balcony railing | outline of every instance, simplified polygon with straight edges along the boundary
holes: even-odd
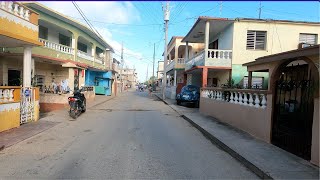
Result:
[[[32,11],[28,8],[17,2],[9,1],[1,1],[0,4],[0,8],[15,15],[24,19],[30,22],[30,17],[34,12]]]
[[[95,60],[95,62],[102,64],[104,64],[104,58],[98,57],[96,55]]]
[[[173,59],[171,62],[167,61],[169,62],[166,68],[166,71],[169,71],[174,68],[175,61]]]
[[[17,86],[0,86],[0,104],[16,102],[19,102],[20,100],[20,91],[21,87]]]
[[[67,46],[63,45],[53,42],[43,39],[39,38],[39,42],[43,43],[45,47],[58,51],[69,54],[73,54],[74,51],[72,47]]]
[[[185,63],[184,58],[178,58],[178,59],[177,63],[180,64],[184,64]]]
[[[92,61],[94,61],[94,57],[82,51],[78,50],[77,53],[78,57],[79,57]]]
[[[233,50],[224,50],[214,49],[210,49],[205,52],[205,50],[204,50],[200,52],[189,60],[190,61],[186,62],[186,69],[189,69],[193,67],[194,66],[211,66],[226,67],[230,67],[231,69],[232,51]]]
[[[267,104],[267,98],[266,100],[267,92],[268,91],[263,90],[259,90],[239,89],[234,89],[214,88],[201,88],[201,97],[205,98],[209,98],[215,101],[220,101],[228,103],[237,104],[239,105],[265,109]]]

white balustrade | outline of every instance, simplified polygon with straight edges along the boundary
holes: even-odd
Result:
[[[209,49],[207,52],[207,57],[213,59],[232,59],[232,50],[225,50],[213,49]]]
[[[69,54],[73,54],[74,51],[72,50],[74,49],[68,46],[63,45],[53,42],[43,39],[39,38],[39,42],[43,43],[45,47],[59,51],[65,53]]]
[[[184,64],[185,62],[184,63],[184,58],[178,58],[178,62],[177,60],[178,64]]]
[[[14,89],[0,89],[0,102],[10,102],[14,101]]]
[[[0,102],[4,101],[3,100],[3,89],[0,89]]]
[[[266,109],[267,103],[266,94],[258,93],[256,92],[258,91],[253,91],[253,93],[241,90],[237,91],[238,90],[234,90],[226,89],[227,90],[221,89],[222,90],[214,89],[205,89],[205,88],[201,90],[202,96],[202,97],[207,98],[209,98],[216,101],[222,101],[228,103],[252,107],[257,108]],[[225,93],[225,92],[229,92],[230,93]]]
[[[30,10],[27,8],[23,6],[17,2],[9,1],[5,2],[7,1],[1,1],[1,5],[0,8],[22,18],[28,21],[30,21]]]

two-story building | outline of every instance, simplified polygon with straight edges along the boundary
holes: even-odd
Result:
[[[188,43],[188,46],[184,43],[182,43],[182,39],[185,37],[179,36],[173,36],[169,42],[167,47],[168,51],[167,59],[167,64],[165,67],[165,69],[167,77],[166,97],[173,99],[175,99],[176,93],[179,93],[184,84],[185,80],[184,74],[185,70],[185,58],[187,55],[192,56],[203,50],[204,46],[202,43]]]
[[[246,87],[248,83],[248,76],[254,76],[252,86],[266,89],[268,85],[268,72],[261,72],[247,73],[246,68],[241,65],[256,59],[256,58],[295,49],[297,49],[300,43],[305,43],[316,44],[319,40],[319,34],[320,32],[319,23],[313,22],[307,22],[280,20],[252,19],[244,18],[231,19],[225,18],[199,17],[191,29],[182,40],[187,45],[190,43],[204,43],[204,50],[193,56],[188,56],[186,62],[185,69],[187,76],[187,83],[197,85],[202,87],[219,86],[230,84],[238,85],[240,87]]]
[[[39,92],[37,88],[33,88],[31,84],[32,62],[32,58],[31,51],[33,47],[37,47],[43,45],[38,40],[38,22],[39,14],[36,12],[20,3],[11,1],[1,1],[0,4],[0,121],[0,132],[6,130],[21,126],[19,125],[31,121],[39,120]],[[15,56],[7,57],[3,55],[6,48],[17,48],[17,47],[21,48],[21,54],[18,61]],[[12,64],[16,67],[18,68],[12,68]]]
[[[106,86],[111,78],[112,73],[108,73],[112,67],[112,58],[113,48],[102,38],[86,26],[66,16],[39,3],[33,2],[28,2],[23,4],[40,15],[38,22],[39,27],[38,40],[44,46],[31,48],[32,58],[32,64],[31,62],[32,71],[31,75],[32,79],[32,85],[40,88],[40,103],[42,111],[48,111],[53,109],[62,108],[67,102],[67,97],[69,93],[85,85],[90,86],[96,86],[100,93],[103,88],[105,95],[107,90]],[[18,71],[21,69],[23,48],[6,48],[2,54],[9,69]]]
[[[157,72],[157,76],[158,86],[162,86],[162,80],[163,76],[164,72],[163,74],[164,66],[164,61],[158,61]]]

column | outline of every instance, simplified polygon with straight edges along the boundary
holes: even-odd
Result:
[[[210,23],[209,21],[206,21],[205,28],[205,37],[204,41],[205,49],[205,57],[207,57],[207,53],[209,46],[209,37]]]
[[[5,59],[4,61],[3,59],[2,64],[2,70],[1,68],[2,72],[2,82],[4,86],[7,85],[8,85],[8,67]]]
[[[189,43],[187,40],[186,44],[186,48],[185,51],[184,60],[185,64],[189,59]]]
[[[74,49],[72,53],[73,53],[74,59],[72,60],[76,61],[77,59],[77,46],[78,38],[79,36],[73,33],[72,44],[72,48]]]
[[[177,84],[176,82],[177,80],[177,70],[174,70],[174,86],[178,85]]]
[[[95,54],[96,50],[96,45],[92,43],[91,46],[92,44],[92,49],[91,54],[93,58],[93,67],[95,65],[96,55],[95,57],[96,52]]]
[[[252,87],[252,71],[249,71],[248,74],[248,89],[251,89]]]
[[[202,87],[207,87],[207,82],[208,68],[204,67],[203,66],[202,75]]]
[[[28,46],[24,47],[23,64],[23,87],[31,87],[31,61],[32,51],[31,53],[32,48],[31,46]]]
[[[35,72],[35,61],[33,57],[31,60],[32,76],[32,79],[34,79],[36,73]]]

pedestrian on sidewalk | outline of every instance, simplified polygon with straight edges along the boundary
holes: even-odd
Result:
[[[150,83],[148,88],[149,92],[149,96],[151,96],[152,89],[152,85]]]

